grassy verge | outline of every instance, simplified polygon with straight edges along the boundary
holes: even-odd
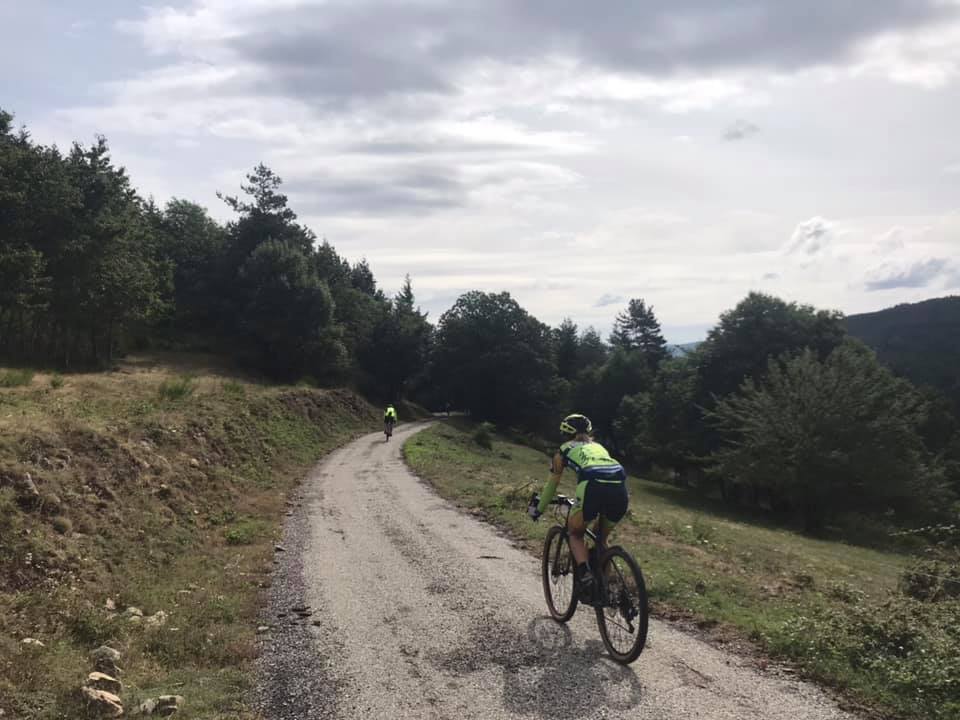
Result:
[[[273,546],[288,493],[315,459],[359,432],[377,428],[379,414],[353,393],[260,385],[195,367],[174,371],[134,362],[118,372],[99,375],[34,376],[0,389],[0,708],[5,716],[32,720],[85,717],[76,692],[93,667],[88,652],[106,642],[122,653],[123,701],[129,715],[140,701],[163,693],[186,697],[184,715],[193,718],[253,718],[244,704],[255,637],[259,590],[269,579]],[[157,627],[128,619],[127,608],[168,615]],[[21,643],[27,637],[42,641],[44,648]],[[28,473],[36,492],[25,484]]]
[[[692,620],[720,641],[745,636],[774,656],[789,658],[809,676],[845,690],[851,699],[908,718],[960,718],[960,602],[921,603],[898,593],[899,578],[912,561],[908,556],[807,537],[742,515],[683,490],[638,479],[630,479],[631,509],[615,539],[630,549],[642,564],[657,615]],[[405,443],[407,463],[443,495],[476,514],[483,515],[527,540],[535,553],[550,522],[531,523],[525,515],[526,501],[533,490],[539,490],[547,474],[548,459],[543,453],[494,438],[489,450],[477,442],[475,428],[465,423],[455,422],[434,426]],[[560,492],[573,494],[573,479],[565,477]]]

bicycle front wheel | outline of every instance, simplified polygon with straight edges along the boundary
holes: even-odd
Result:
[[[611,547],[602,557],[600,564],[602,578],[598,578],[604,586],[603,601],[595,607],[596,617],[603,642],[613,659],[624,664],[631,663],[638,658],[645,646],[648,632],[649,614],[648,599],[644,579],[640,568],[635,559],[620,546]]]
[[[566,533],[561,526],[553,526],[549,530],[545,540],[542,559],[542,576],[543,588],[547,606],[553,619],[562,623],[567,622],[574,615],[578,602],[576,593],[575,562],[570,549]]]

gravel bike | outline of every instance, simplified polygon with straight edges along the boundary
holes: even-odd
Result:
[[[393,433],[393,429],[395,423],[391,421],[385,421],[384,426],[385,442],[389,442],[390,439]]]
[[[594,544],[590,549],[590,566],[595,579],[593,597],[581,597],[575,573],[576,562],[570,549],[567,517],[576,502],[567,496],[559,495],[550,503],[556,508],[557,524],[549,528],[545,539],[542,560],[542,583],[547,606],[552,617],[557,622],[564,623],[570,620],[581,602],[594,608],[601,637],[605,646],[613,659],[626,665],[637,659],[643,650],[647,639],[649,618],[648,599],[644,579],[638,563],[623,547],[615,546],[604,549],[599,546],[597,536],[589,527],[584,535]],[[534,495],[530,503],[539,502],[539,497]]]

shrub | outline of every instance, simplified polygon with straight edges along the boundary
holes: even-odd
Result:
[[[8,370],[0,373],[0,388],[10,388],[26,386],[31,384],[34,376],[34,372],[27,370]]]
[[[830,584],[826,590],[826,595],[831,598],[849,604],[856,604],[864,600],[866,596],[863,591],[844,581],[838,581]]]
[[[182,400],[193,394],[194,390],[193,378],[189,376],[182,376],[176,379],[169,379],[162,382],[158,390],[159,395],[163,400],[176,401]]]
[[[55,389],[59,389],[63,387],[65,383],[63,376],[59,373],[54,373],[50,379],[50,384],[51,388]]]
[[[925,560],[917,563],[903,572],[900,581],[900,590],[906,595],[917,600],[933,602],[951,599],[960,599],[960,564],[942,562],[934,560]]]
[[[53,528],[59,533],[65,535],[69,533],[72,529],[72,522],[67,518],[63,516],[58,516],[53,519],[52,524]]]
[[[483,422],[474,430],[472,437],[473,441],[478,445],[488,450],[492,450],[493,444],[493,434],[495,431],[495,426],[488,422]]]
[[[795,658],[809,668],[834,675],[837,667],[859,668],[869,685],[883,690],[891,703],[912,716],[943,720],[956,717],[960,706],[960,685],[955,681],[960,675],[960,602],[953,601],[931,604],[904,597],[893,596],[885,601],[877,603],[859,603],[821,611],[812,616],[800,615],[785,622],[765,639],[773,648]]]

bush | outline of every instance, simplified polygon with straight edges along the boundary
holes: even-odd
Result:
[[[193,378],[188,376],[182,376],[176,379],[164,380],[161,384],[158,390],[158,394],[163,400],[176,401],[182,400],[192,395],[195,389],[193,383]]]
[[[778,630],[765,638],[773,648],[794,658],[815,672],[834,677],[844,674],[840,668],[858,668],[867,683],[884,693],[888,701],[907,715],[942,720],[958,717],[960,707],[960,631],[960,602],[952,601],[932,604],[895,596],[881,603],[860,603],[822,611],[813,616],[798,616],[782,624]]]
[[[63,387],[65,383],[63,376],[59,373],[54,373],[50,379],[50,384],[51,388],[55,389],[59,389]]]
[[[31,384],[34,376],[34,372],[27,370],[7,370],[0,374],[0,388],[10,388],[26,386]]]
[[[52,525],[55,531],[63,535],[68,534],[72,529],[72,523],[68,518],[61,516],[53,518]]]
[[[917,600],[929,602],[935,602],[950,599],[960,599],[960,564],[942,562],[934,560],[925,560],[917,563],[902,573],[900,581],[900,590],[906,595]]]
[[[488,450],[492,450],[493,444],[493,434],[495,431],[495,426],[488,422],[483,422],[474,430],[472,437],[473,441],[478,445]]]

